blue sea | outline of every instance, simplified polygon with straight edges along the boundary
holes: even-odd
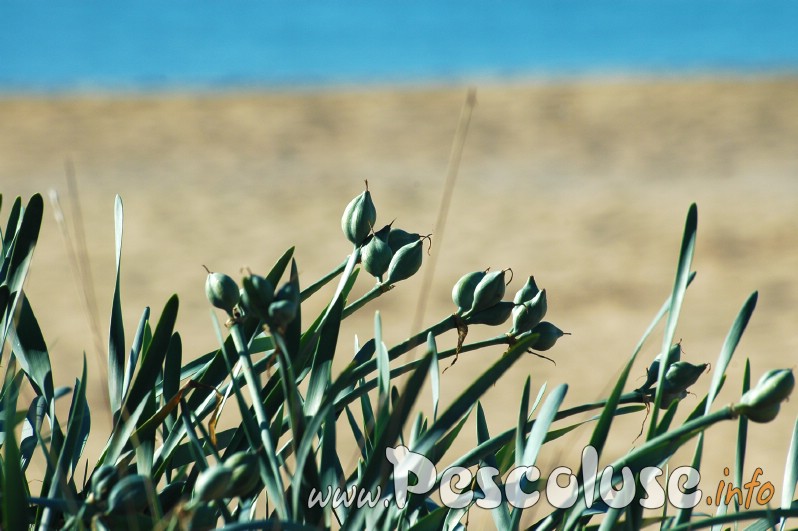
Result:
[[[146,90],[196,90],[384,84],[444,83],[486,79],[552,78],[578,76],[798,73],[798,1],[790,0],[440,0],[374,1],[178,0],[0,0],[0,92],[22,92]]]

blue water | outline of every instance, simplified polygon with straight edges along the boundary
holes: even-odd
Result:
[[[0,0],[0,91],[199,89],[435,82],[495,78],[660,74],[798,72],[798,0],[512,0],[504,1],[446,0],[298,1],[254,0],[130,0],[123,2],[107,0]]]

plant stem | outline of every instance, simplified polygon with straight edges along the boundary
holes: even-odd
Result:
[[[369,302],[375,299],[392,288],[392,286],[387,286],[384,284],[376,284],[372,289],[351,304],[345,307],[342,313],[342,319],[346,318]]]
[[[301,302],[303,302],[343,272],[349,259],[348,255],[347,258],[338,266],[330,272],[318,280],[301,291],[300,298]]]
[[[269,429],[270,425],[262,402],[260,398],[261,388],[260,382],[254,373],[253,366],[249,351],[241,333],[239,326],[236,322],[231,328],[231,333],[239,358],[242,362],[242,368],[252,401],[253,408],[257,418],[260,436],[266,455],[276,455],[274,446]],[[272,460],[267,458],[266,462],[272,465],[271,473],[276,483],[281,484],[280,472],[274,468]],[[281,488],[276,492],[268,492],[272,499],[276,501],[282,499],[283,493]],[[272,483],[264,478],[264,484],[268,489]],[[280,510],[283,504],[275,503],[276,509]],[[288,514],[281,514],[281,518],[287,518]],[[243,410],[241,414],[246,414]]]

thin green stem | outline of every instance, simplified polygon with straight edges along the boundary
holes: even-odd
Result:
[[[342,263],[330,272],[318,280],[301,291],[300,300],[303,302],[343,272],[350,257],[347,257]]]
[[[276,455],[274,446],[269,429],[270,425],[262,402],[260,398],[261,390],[260,382],[254,373],[253,366],[249,351],[241,333],[239,325],[236,323],[230,328],[235,347],[242,362],[242,368],[249,390],[257,420],[262,444],[267,455]],[[277,484],[281,485],[281,478],[278,470],[274,469],[271,459],[266,459],[272,466],[271,474]],[[281,486],[278,492],[269,492],[270,497],[275,500],[281,499],[283,494]],[[272,482],[264,481],[267,489]],[[283,504],[276,504],[276,507],[279,511]],[[287,518],[288,514],[281,514],[281,518]]]
[[[344,319],[384,293],[392,289],[392,286],[388,286],[378,283],[365,294],[351,304],[345,307],[342,313],[342,319]]]

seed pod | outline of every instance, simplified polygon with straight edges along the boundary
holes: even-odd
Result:
[[[545,315],[547,310],[547,305],[546,290],[539,291],[531,300],[514,307],[513,312],[513,328],[510,334],[517,335],[529,331],[540,323]]]
[[[232,313],[233,309],[239,301],[240,295],[239,287],[231,277],[222,273],[209,273],[207,277],[205,286],[206,296],[212,305],[229,313]]]
[[[685,361],[676,361],[669,366],[665,375],[663,383],[663,392],[673,394],[685,391],[696,382],[702,373],[706,370],[707,364],[694,365]]]
[[[502,300],[505,293],[506,284],[505,283],[505,270],[486,273],[477,285],[474,292],[474,300],[470,312],[476,312],[493,306]]]
[[[108,499],[108,512],[112,513],[129,514],[139,512],[145,509],[148,505],[148,495],[153,492],[153,487],[150,478],[142,475],[135,474],[127,476],[120,480],[112,489]]]
[[[460,278],[453,288],[452,293],[452,299],[454,303],[458,308],[457,313],[462,314],[470,310],[473,305],[474,295],[477,286],[487,273],[483,271],[477,271],[468,273]]]
[[[217,465],[208,468],[201,472],[197,478],[194,488],[194,498],[203,501],[210,501],[221,498],[225,495],[232,476],[232,470],[224,465]]]
[[[646,382],[638,389],[643,390],[648,390],[652,385],[656,383],[659,376],[659,370],[662,357],[661,353],[657,355],[652,363],[648,368],[646,372]],[[681,345],[678,343],[671,346],[669,353],[669,362],[673,363],[680,360],[681,356]]]
[[[268,316],[269,306],[273,301],[275,296],[274,287],[269,279],[258,275],[249,275],[242,280],[243,285],[241,303],[245,308],[246,311],[254,313],[260,320],[266,320]]]
[[[245,496],[250,493],[258,484],[260,478],[257,460],[257,456],[253,453],[241,451],[234,454],[227,459],[224,463],[232,472],[232,476],[225,495],[228,497],[241,496]]]
[[[539,334],[539,338],[529,347],[534,350],[544,351],[553,347],[559,338],[567,334],[551,323],[546,321],[542,321],[531,330],[531,332]]]
[[[95,470],[91,478],[91,491],[95,500],[102,501],[106,500],[111,490],[117,482],[119,478],[119,474],[117,468],[111,465],[103,465]]]
[[[282,285],[275,295],[274,301],[269,306],[268,313],[270,324],[274,326],[281,327],[290,323],[296,316],[300,303],[299,294],[294,283],[290,282]]]
[[[375,234],[367,244],[362,249],[361,254],[361,258],[364,269],[370,274],[380,280],[389,267],[393,254],[392,250],[386,241],[380,236]]]
[[[498,326],[507,321],[513,311],[514,305],[512,302],[506,301],[501,301],[491,307],[472,314],[466,319],[467,324],[482,324],[492,326]]]
[[[752,421],[761,423],[768,422],[774,419],[778,413],[782,401],[789,397],[795,385],[795,379],[791,369],[782,369],[778,370],[771,370],[763,375],[755,387],[751,389],[742,396],[740,403],[734,406],[735,411],[746,416]]]
[[[373,226],[376,221],[376,210],[372,200],[368,187],[365,191],[353,199],[347,206],[343,214],[341,224],[344,233],[348,240],[357,246],[361,245],[371,232]]]
[[[529,277],[525,285],[519,290],[517,292],[513,300],[513,302],[517,305],[530,301],[537,295],[540,290],[536,284],[533,276],[529,276]]]
[[[392,258],[387,273],[387,278],[384,283],[389,285],[411,277],[419,270],[422,262],[423,252],[423,244],[421,238],[412,243],[404,246],[397,251]]]
[[[391,228],[387,237],[387,242],[394,254],[400,249],[406,245],[414,243],[422,237],[417,233],[410,233],[402,229],[396,228]]]

